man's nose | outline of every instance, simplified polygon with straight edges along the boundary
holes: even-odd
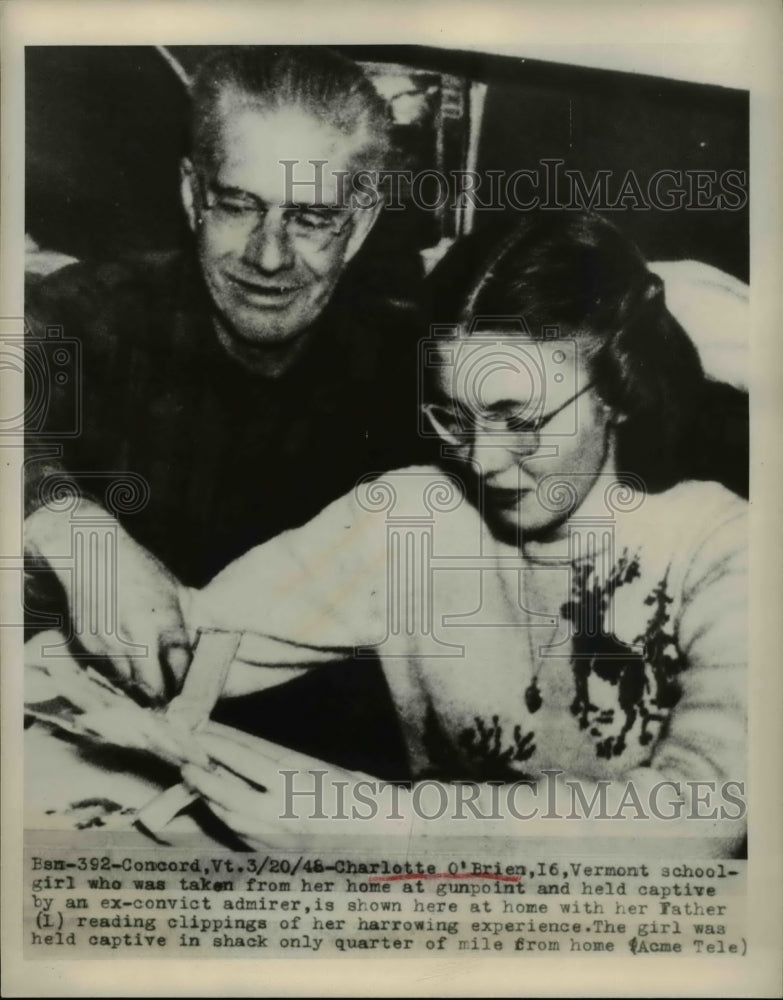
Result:
[[[244,251],[245,258],[256,267],[267,272],[275,272],[290,266],[293,261],[293,252],[284,217],[275,217],[270,213],[264,218],[259,220],[247,238]]]

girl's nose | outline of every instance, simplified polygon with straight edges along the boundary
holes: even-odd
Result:
[[[496,474],[518,465],[518,459],[509,449],[503,435],[480,430],[476,431],[471,450],[471,458],[478,468],[482,476]]]

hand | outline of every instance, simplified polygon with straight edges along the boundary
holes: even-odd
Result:
[[[77,520],[71,514],[40,508],[25,520],[25,552],[47,561],[64,589],[75,637],[88,655],[107,658],[113,664],[119,683],[139,689],[154,701],[159,701],[179,688],[190,661],[189,645],[180,605],[178,583],[159,561],[132,539],[116,520],[96,504],[81,501]],[[95,532],[90,544],[97,546],[90,553],[81,551],[82,559],[76,562],[71,554],[73,525],[87,515],[98,517],[115,530]],[[106,571],[116,564],[116,582]],[[116,537],[116,555],[112,550]]]
[[[378,799],[378,815],[364,819],[371,810],[366,804],[366,798],[374,799],[369,778],[330,765],[239,733],[228,738],[213,731],[198,733],[199,743],[214,763],[211,771],[189,764],[182,768],[183,780],[190,789],[198,793],[217,817],[252,849],[306,847],[319,832],[334,834],[342,820],[346,833],[407,834],[410,829],[410,793],[405,788],[395,787],[396,803],[393,808],[389,785]],[[363,785],[364,800],[353,795]]]

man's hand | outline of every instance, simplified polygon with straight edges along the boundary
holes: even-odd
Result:
[[[108,658],[114,666],[120,683],[139,689],[156,702],[179,688],[190,661],[189,645],[180,605],[177,582],[159,561],[132,539],[113,517],[96,504],[81,500],[78,517],[41,507],[25,520],[25,553],[46,560],[64,589],[73,628],[73,635],[89,656]],[[84,524],[83,543],[74,545],[73,527]],[[100,521],[100,530],[94,532],[85,519]]]

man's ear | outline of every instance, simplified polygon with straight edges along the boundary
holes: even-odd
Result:
[[[192,162],[187,158],[183,158],[180,163],[180,193],[183,206],[191,231],[196,232],[199,222],[198,196],[195,172]]]
[[[352,229],[350,237],[346,245],[344,260],[346,264],[354,257],[365,241],[380,216],[383,206],[383,199],[379,194],[374,205],[363,208],[357,208],[352,223]]]

